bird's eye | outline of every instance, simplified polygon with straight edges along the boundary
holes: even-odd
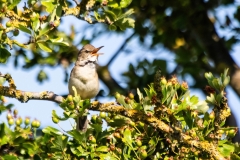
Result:
[[[92,51],[86,50],[85,51],[86,53],[90,53]]]

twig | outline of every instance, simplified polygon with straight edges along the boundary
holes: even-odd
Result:
[[[75,5],[79,5],[80,4],[76,1],[78,0],[72,0],[77,4]]]
[[[111,59],[109,61],[107,64],[108,67],[115,59],[118,55],[124,48],[126,45],[131,39],[135,34],[137,32],[134,32],[127,38],[126,39],[119,49],[118,49]]]

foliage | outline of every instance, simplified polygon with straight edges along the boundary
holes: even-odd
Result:
[[[80,44],[85,44],[98,39],[103,35],[116,34],[126,34],[125,29],[130,27],[133,34],[124,40],[120,52],[116,52],[111,61],[105,66],[99,68],[99,76],[104,84],[108,87],[110,95],[117,91],[124,93],[126,89],[129,90],[136,88],[136,86],[146,86],[150,81],[137,81],[133,84],[132,76],[136,70],[144,70],[145,68],[141,65],[135,65],[129,66],[130,70],[125,72],[124,75],[130,81],[127,81],[125,87],[119,85],[116,90],[116,81],[109,70],[111,64],[119,53],[125,52],[130,53],[136,53],[140,57],[147,52],[151,51],[157,60],[162,61],[157,64],[161,65],[165,64],[169,65],[169,61],[158,57],[161,53],[163,47],[171,52],[168,53],[175,56],[174,60],[177,64],[173,70],[163,70],[167,76],[176,74],[184,79],[190,75],[196,83],[188,84],[192,87],[203,88],[206,82],[203,76],[205,72],[210,71],[214,74],[218,74],[222,73],[224,68],[229,68],[231,73],[231,85],[238,95],[240,95],[238,84],[236,79],[239,67],[229,53],[238,41],[237,35],[239,34],[239,5],[232,0],[218,1],[204,1],[200,0],[190,1],[183,0],[177,1],[171,0],[167,2],[162,1],[148,0],[130,1],[132,0],[84,0],[79,3],[75,0],[58,0],[28,1],[25,5],[19,0],[13,0],[7,1],[3,0],[0,5],[1,13],[1,23],[0,27],[2,36],[1,43],[5,44],[0,47],[0,62],[5,62],[10,55],[9,50],[4,46],[20,46],[18,47],[13,47],[11,53],[14,58],[14,65],[19,68],[19,58],[24,60],[22,67],[30,69],[35,66],[41,66],[38,77],[39,82],[43,82],[48,79],[48,75],[44,71],[45,66],[53,67],[57,65],[62,65],[65,71],[65,82],[69,73],[65,70],[75,59],[78,51],[76,47]],[[87,21],[90,25],[84,25],[79,29],[72,25],[69,35],[58,29],[58,25],[61,24],[64,16],[74,15],[77,19]],[[218,16],[218,10],[226,8],[233,12],[233,16],[227,13],[223,16]],[[136,38],[140,44],[133,47],[128,43]],[[28,39],[27,43],[15,38],[25,35]],[[230,31],[230,34],[220,35],[219,31]],[[106,72],[110,75],[110,79],[103,79]],[[145,63],[147,59],[143,59],[140,63]],[[151,66],[148,67],[153,69],[155,65]],[[105,24],[107,25],[100,25],[96,23]],[[149,75],[144,76],[146,79]],[[19,36],[16,32],[20,32]]]
[[[238,144],[233,144],[231,140],[237,132],[237,128],[224,126],[226,118],[230,115],[231,111],[227,104],[226,94],[224,90],[230,79],[226,71],[219,78],[215,78],[212,73],[204,74],[209,84],[206,88],[207,96],[205,101],[199,101],[198,97],[190,95],[187,82],[180,83],[175,76],[167,80],[158,71],[153,83],[149,84],[152,79],[154,71],[160,65],[166,73],[166,61],[158,59],[151,63],[145,59],[137,65],[129,65],[129,71],[123,74],[128,80],[128,89],[140,87],[136,90],[138,97],[131,93],[127,96],[115,93],[116,101],[103,104],[80,99],[78,95],[67,97],[59,106],[64,110],[62,115],[57,115],[55,111],[52,112],[52,121],[56,123],[71,118],[76,119],[81,116],[87,114],[85,109],[101,111],[98,115],[93,115],[88,130],[84,132],[77,131],[74,127],[71,131],[61,131],[55,128],[47,127],[42,130],[42,134],[37,134],[37,128],[41,126],[38,120],[30,121],[29,117],[23,120],[18,114],[18,110],[11,111],[12,104],[6,104],[4,96],[15,97],[23,102],[27,101],[26,97],[20,97],[12,79],[8,76],[9,87],[0,85],[1,100],[0,109],[1,113],[8,110],[7,118],[8,124],[0,123],[0,154],[2,159],[136,159],[239,159],[240,148]],[[132,35],[128,38],[121,48],[123,49],[128,41],[137,36],[147,49],[152,49],[160,44],[176,54],[177,65],[173,72],[184,74],[189,73],[197,82],[194,87],[202,86],[204,71],[211,70],[215,73],[219,73],[228,66],[232,75],[237,71],[237,66],[229,54],[229,50],[238,41],[234,35],[229,39],[220,37],[215,30],[214,23],[208,16],[209,11],[213,11],[219,5],[233,4],[233,1],[216,1],[217,5],[211,1],[188,1],[184,0],[167,2],[151,0],[141,0],[137,1],[125,0],[82,0],[79,4],[77,1],[55,0],[44,0],[40,1],[30,0],[23,4],[20,0],[0,0],[0,63],[6,63],[11,55],[14,54],[14,64],[17,68],[20,57],[24,59],[24,68],[31,68],[37,65],[55,66],[59,64],[66,68],[73,62],[78,51],[75,45],[88,43],[103,33],[121,33],[128,28],[135,28]],[[89,30],[94,30],[90,38],[83,37],[75,43],[76,33],[73,25],[70,35],[58,30],[63,16],[75,16],[78,20],[83,20],[91,24],[102,23],[105,25],[92,25]],[[107,85],[116,83],[109,73],[108,80],[104,81],[104,75],[109,72],[108,67],[113,60],[117,53],[106,66],[100,67],[99,74],[103,81],[109,88],[111,93],[116,89],[116,85]],[[49,77],[42,68],[38,74],[38,79],[41,83]],[[226,16],[227,23],[222,28],[229,28],[231,20]],[[28,37],[28,42],[22,42],[21,35]],[[237,8],[234,19],[239,20]],[[152,38],[150,44],[146,43],[148,37]],[[238,87],[231,83],[236,92]],[[118,85],[122,92],[127,90]],[[232,28],[237,34],[239,28]],[[143,75],[138,74],[137,71],[143,71]],[[142,89],[146,84],[150,85],[146,88]],[[214,63],[209,63],[209,58]],[[103,127],[106,121],[107,127]],[[141,80],[135,81],[136,77]]]
[[[145,89],[145,95],[137,89],[137,98],[131,92],[127,97],[118,93],[115,94],[116,102],[103,104],[96,102],[90,103],[90,100],[83,100],[76,94],[73,96],[69,95],[60,105],[63,110],[63,116],[59,116],[53,109],[52,115],[52,119],[54,123],[72,118],[76,119],[86,113],[84,112],[86,108],[101,111],[98,115],[92,115],[90,124],[86,132],[81,132],[74,129],[67,131],[61,131],[55,128],[48,126],[42,130],[42,135],[36,137],[36,129],[40,124],[31,124],[29,119],[25,119],[25,125],[17,121],[21,119],[15,109],[13,117],[9,112],[7,119],[8,119],[9,127],[3,123],[0,126],[1,157],[5,159],[25,159],[29,158],[38,159],[77,159],[81,158],[88,159],[171,159],[179,158],[196,159],[221,159],[228,158],[240,159],[239,154],[239,145],[231,142],[237,131],[237,128],[224,126],[226,118],[231,114],[227,102],[224,90],[230,80],[226,70],[219,78],[212,77],[212,73],[205,73],[206,79],[210,82],[207,90],[208,94],[206,101],[199,101],[198,97],[190,95],[187,83],[185,82],[180,83],[176,77],[174,76],[168,80],[161,76],[160,71],[156,73],[154,81]],[[2,99],[2,106],[5,105],[3,96]],[[11,127],[14,123],[13,118],[15,121],[14,128]],[[209,105],[213,108],[209,110]]]
[[[74,44],[75,32],[73,27],[71,35],[70,35],[58,30],[58,27],[61,23],[62,18],[65,16],[74,16],[78,19],[88,22],[89,24],[102,23],[108,26],[110,30],[125,30],[134,27],[134,20],[130,17],[134,12],[132,8],[127,8],[132,1],[126,0],[112,0],[108,2],[104,0],[84,0],[79,3],[77,1],[57,0],[41,0],[43,1],[28,0],[27,3],[19,0],[4,1],[0,1],[0,22],[0,63],[5,63],[11,55],[8,49],[9,48],[14,50],[14,63],[15,67],[19,66],[18,62],[20,58],[24,58],[24,68],[30,68],[36,65],[41,65],[54,66],[61,63],[64,67],[68,67],[71,62],[75,60],[78,50]],[[38,74],[37,80],[38,79],[40,83],[49,78],[42,68]],[[83,44],[89,43],[89,40],[83,37],[80,42]],[[23,39],[18,39],[19,36],[27,38],[27,42],[23,42]]]

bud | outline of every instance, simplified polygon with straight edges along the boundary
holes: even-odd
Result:
[[[121,137],[120,133],[118,132],[114,132],[113,135],[114,137],[120,139]]]
[[[195,118],[197,117],[198,113],[197,111],[192,111],[191,114],[192,117]]]
[[[116,99],[120,98],[121,95],[117,92],[115,93],[115,97]]]
[[[37,120],[36,124],[36,128],[39,128],[41,124],[40,121]]]
[[[16,125],[19,126],[22,124],[22,118],[20,116],[15,122]]]
[[[11,113],[9,113],[8,112],[7,117],[8,120],[13,118]]]
[[[72,101],[68,103],[68,109],[71,110],[75,109],[75,106],[73,102]]]
[[[35,128],[39,128],[40,126],[40,121],[36,120],[33,120],[31,124],[32,127]]]
[[[143,159],[147,157],[147,153],[146,150],[140,150],[140,155],[142,159],[143,157]]]
[[[110,145],[110,150],[113,151],[115,150],[115,145],[111,144],[113,145]]]
[[[54,27],[58,27],[60,24],[60,20],[55,20],[53,23]]]
[[[142,143],[140,139],[137,139],[136,142],[137,146],[140,147],[142,146]]]
[[[5,32],[1,34],[3,35],[1,37],[4,41],[7,37],[7,34]]]
[[[134,99],[134,94],[130,92],[128,96],[130,99]]]
[[[72,95],[68,95],[67,98],[67,99],[68,102],[72,102],[73,100],[73,96]]]
[[[24,125],[29,125],[30,123],[30,118],[28,117],[26,117],[24,123],[26,124]]]
[[[136,126],[135,122],[134,122],[130,120],[129,123],[129,125],[133,127]]]
[[[14,124],[14,120],[15,119],[11,118],[9,120],[8,118],[8,123],[10,126]]]
[[[97,115],[92,115],[91,120],[92,123],[96,123],[97,117]]]
[[[17,117],[18,111],[18,110],[14,109],[13,113],[15,117],[16,115]]]
[[[126,96],[124,100],[126,104],[130,104],[131,103],[131,99],[130,99],[127,97]]]
[[[106,113],[104,112],[100,112],[100,117],[102,118],[106,118]]]
[[[12,21],[9,21],[6,23],[6,27],[12,27],[13,26]]]
[[[165,77],[162,77],[160,83],[162,85],[166,85],[167,83],[167,81]]]
[[[182,82],[180,89],[184,92],[186,92],[188,90],[188,86],[187,82]]]
[[[213,110],[209,115],[210,120],[211,119],[214,119],[215,117],[215,112]]]
[[[19,34],[19,30],[17,29],[16,28],[13,32],[14,37],[15,36],[18,36]]]
[[[96,142],[96,140],[94,136],[92,135],[88,137],[90,138],[89,139],[90,143],[95,144]]]

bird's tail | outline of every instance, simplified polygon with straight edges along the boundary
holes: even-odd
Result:
[[[84,117],[79,117],[77,120],[77,128],[76,126],[77,130],[84,132],[88,131],[87,130],[88,122],[87,116],[82,116]]]

